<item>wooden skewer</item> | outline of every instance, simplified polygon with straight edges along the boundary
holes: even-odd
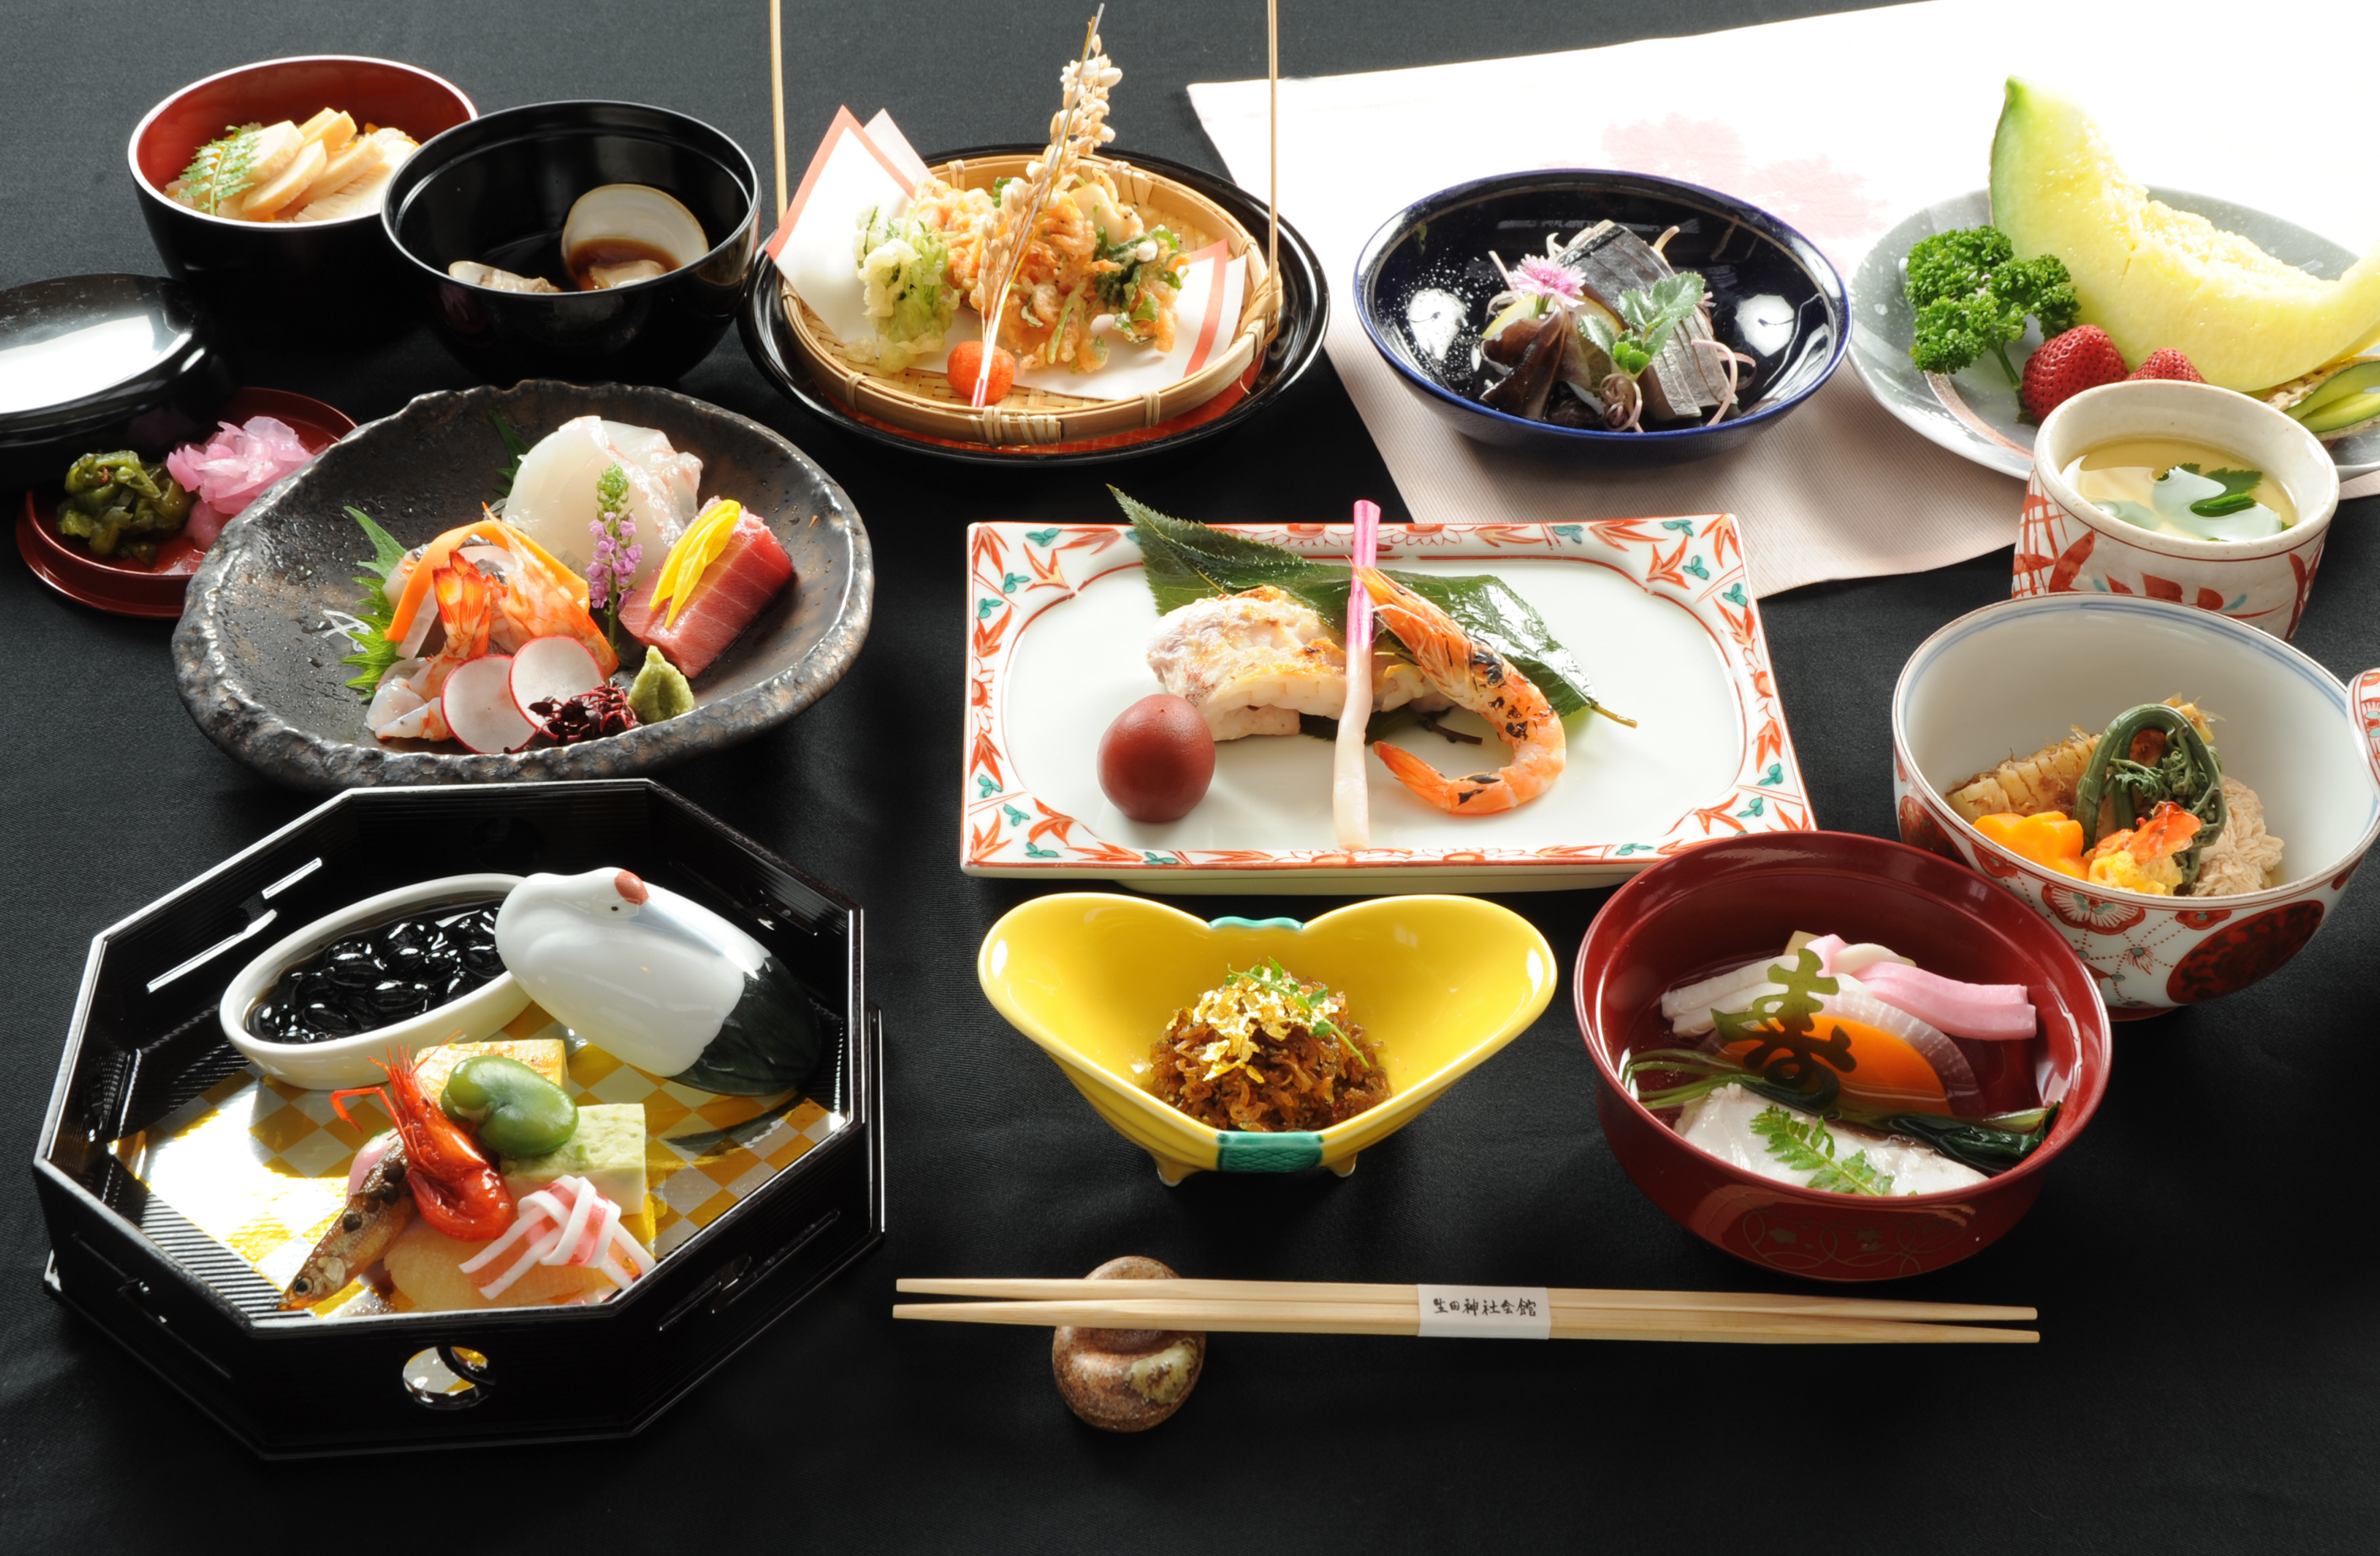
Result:
[[[1418,1308],[1411,1303],[1323,1301],[1194,1301],[1169,1299],[896,1304],[892,1314],[897,1319],[1020,1325],[1221,1331],[1416,1335],[1420,1327]],[[1771,1314],[1557,1308],[1551,1317],[1550,1338],[1562,1339],[1779,1343],[2034,1343],[2036,1331]]]
[[[776,209],[780,221],[789,203],[787,176],[785,126],[782,59],[782,0],[770,0],[771,74],[773,127],[775,140],[775,179]]]
[[[1278,27],[1278,0],[1268,0],[1269,83],[1269,215],[1268,275],[1277,277],[1279,274],[1278,250],[1278,92],[1279,70]]]
[[[1923,1322],[2034,1321],[2039,1314],[2032,1307],[1816,1295],[1553,1288],[1548,1293],[1556,1318],[1566,1312],[1724,1313],[1823,1319]],[[1170,1300],[1218,1304],[1291,1301],[1398,1306],[1408,1317],[1417,1312],[1417,1287],[1390,1283],[1267,1282],[1178,1278],[1133,1282],[1130,1300]],[[1019,1278],[904,1278],[895,1283],[898,1293],[1043,1302],[1121,1300],[1114,1281]]]

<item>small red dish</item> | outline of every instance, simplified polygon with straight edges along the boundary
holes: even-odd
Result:
[[[97,557],[58,529],[55,512],[61,489],[52,484],[27,492],[17,527],[17,548],[34,575],[66,598],[113,614],[171,621],[180,616],[188,584],[213,537],[198,541],[178,534],[161,546],[153,565]],[[273,417],[290,427],[310,452],[318,455],[355,429],[356,422],[333,407],[306,395],[273,389],[237,390],[219,413],[220,419],[238,424],[259,415]]]
[[[1998,1239],[2032,1207],[2047,1167],[2089,1122],[2106,1091],[2111,1052],[2110,1022],[2092,979],[2061,936],[2021,901],[1980,876],[1912,846],[1863,835],[1824,832],[1739,837],[1698,846],[1651,868],[1620,889],[1595,920],[1580,948],[1573,988],[1579,1025],[1598,1074],[1598,1117],[1617,1160],[1663,1212],[1713,1246],[1771,1271],[1828,1281],[1870,1281],[1918,1274],[1960,1261]],[[1797,930],[1888,944],[1929,970],[1964,981],[2025,984],[2040,1018],[2040,1035],[2026,1044],[1961,1042],[1994,1109],[2064,1103],[2044,1143],[2020,1165],[1967,1190],[1880,1198],[1814,1191],[1757,1175],[1698,1150],[1631,1095],[1621,1077],[1629,1054],[1675,1043],[1658,1003],[1669,988],[1780,950]]]

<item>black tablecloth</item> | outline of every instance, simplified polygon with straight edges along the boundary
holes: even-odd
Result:
[[[1127,1251],[1210,1276],[1753,1289],[1781,1284],[1706,1247],[1658,1212],[1613,1163],[1594,1118],[1594,1078],[1563,989],[1541,1022],[1351,1177],[1202,1175],[1171,1190],[980,998],[970,959],[988,925],[1027,892],[957,869],[965,522],[1113,518],[1100,474],[990,476],[880,452],[809,419],[765,385],[732,335],[681,387],[784,431],[847,487],[875,538],[880,577],[871,640],[839,689],[773,735],[665,775],[694,800],[866,904],[873,988],[888,1012],[890,1240],[634,1442],[349,1464],[261,1465],[41,1289],[46,1238],[28,1184],[0,1197],[0,1548],[181,1550],[202,1542],[421,1551],[485,1541],[698,1552],[794,1547],[1203,1550],[1228,1545],[1913,1550],[2347,1549],[2379,1538],[2380,1343],[2358,1201],[2368,1171],[2374,887],[2350,892],[2334,923],[2280,976],[2217,1004],[2124,1029],[2110,1097],[2022,1225],[1979,1258],[1889,1295],[2039,1305],[2044,1343],[2023,1351],[1463,1345],[1343,1338],[1219,1336],[1196,1397],[1157,1433],[1121,1439],[1083,1428],[1058,1404],[1040,1331],[894,1325],[887,1315],[897,1274],[1075,1273]],[[121,151],[146,107],[188,80],[248,60],[316,51],[395,56],[456,80],[486,109],[570,96],[656,102],[716,122],[768,164],[767,13],[761,3],[183,6],[7,4],[0,26],[0,286],[79,271],[155,272]],[[207,744],[173,691],[165,625],[103,616],[51,595],[11,556],[0,568],[0,937],[6,959],[0,1137],[30,1155],[91,934],[306,809]],[[892,108],[921,150],[1026,137],[1040,126],[1083,17],[1076,3],[972,7],[788,4],[788,132],[804,158],[836,105]],[[1890,835],[1888,691],[1910,649],[1946,620],[2006,594],[2006,552],[1925,576],[1806,589],[1763,602],[1779,686],[1822,824]],[[1779,18],[1825,6],[1715,0],[1658,7],[1292,0],[1283,67],[1312,75],[1572,47]],[[1229,442],[1114,471],[1125,488],[1170,511],[1211,520],[1335,517],[1361,495],[1404,515],[1328,363]],[[1217,169],[1183,86],[1262,72],[1260,5],[1114,6],[1119,144]],[[2368,500],[2341,511],[2299,645],[2344,677],[2380,661],[2378,511]],[[254,358],[246,380],[315,394],[363,419],[467,378],[422,337],[363,359]],[[1569,959],[1607,893],[1511,896]],[[1214,911],[1320,912],[1325,900],[1210,898]],[[2040,40],[1976,38],[2031,68]],[[1594,95],[1649,84],[1582,79]]]

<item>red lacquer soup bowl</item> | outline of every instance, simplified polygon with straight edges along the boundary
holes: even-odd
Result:
[[[1836,1282],[1891,1279],[1942,1268],[1974,1254],[2001,1236],[2029,1210],[2052,1162],[2089,1122],[2105,1092],[2110,1060],[2109,1020],[2092,979],[2063,938],[2021,901],[1973,872],[1911,846],[1858,834],[1822,832],[1734,838],[1697,847],[1651,868],[1618,891],[1594,922],[1580,949],[1574,988],[1579,1025],[1597,1071],[1599,1120],[1619,1162],[1664,1213],[1717,1247],[1773,1271]],[[1658,1009],[1662,993],[1679,985],[1779,952],[1796,930],[1884,943],[1933,973],[1970,982],[2024,985],[2040,1020],[2037,1036],[2024,1042],[1957,1041],[1973,1069],[1988,1112],[2062,1103],[2046,1138],[2022,1163],[1978,1185],[1940,1193],[1879,1198],[1816,1191],[1766,1178],[1696,1149],[1633,1096],[1621,1076],[1632,1052],[1682,1045]]]

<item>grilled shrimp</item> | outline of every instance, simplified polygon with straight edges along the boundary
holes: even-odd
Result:
[[[1425,681],[1438,692],[1483,717],[1514,755],[1500,772],[1451,779],[1408,751],[1383,741],[1372,748],[1397,780],[1419,797],[1451,815],[1492,814],[1523,805],[1548,789],[1564,770],[1566,745],[1562,725],[1541,691],[1495,650],[1473,639],[1451,616],[1375,568],[1356,569],[1385,626],[1409,650]]]

